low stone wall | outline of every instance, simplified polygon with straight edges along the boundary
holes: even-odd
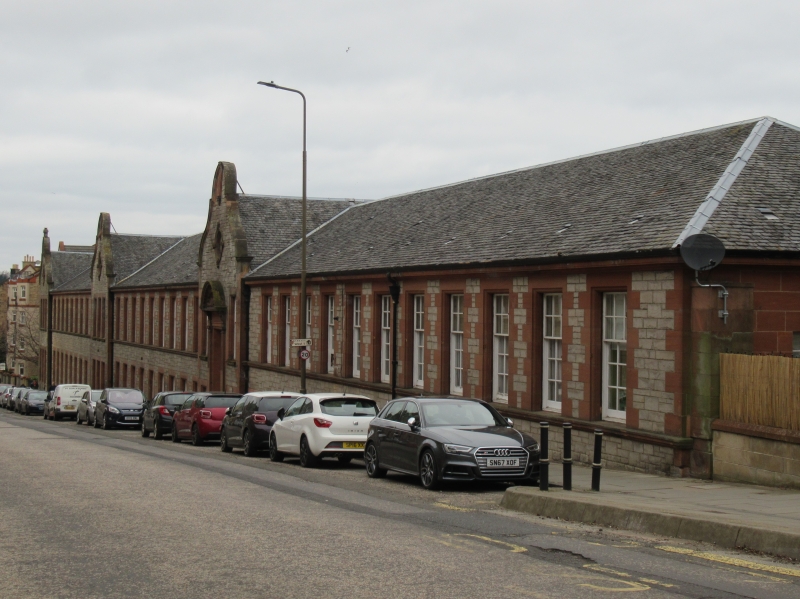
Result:
[[[713,430],[713,479],[721,481],[738,482],[789,488],[800,489],[800,438],[794,439],[785,434],[783,439],[766,437],[772,435],[760,431],[734,432],[723,430]],[[714,429],[723,428],[716,424]]]

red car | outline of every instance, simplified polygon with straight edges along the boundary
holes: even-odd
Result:
[[[211,392],[209,393],[195,393],[184,402],[175,412],[173,416],[172,439],[173,443],[179,443],[183,440],[191,440],[193,445],[198,446],[210,439],[219,439],[222,421],[228,408],[233,406],[243,396],[239,394],[227,394],[219,392]]]

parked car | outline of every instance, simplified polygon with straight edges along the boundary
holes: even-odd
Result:
[[[25,415],[36,414],[40,414],[44,412],[44,407],[45,401],[48,395],[46,391],[31,389],[22,394],[22,395],[18,401],[18,412]]]
[[[172,430],[173,420],[173,414],[186,400],[192,396],[192,393],[178,392],[160,392],[151,401],[146,402],[143,414],[142,429],[142,437],[149,437],[152,431],[155,439],[160,440],[165,434],[170,435]]]
[[[444,481],[485,480],[509,482],[538,481],[539,465],[539,445],[533,437],[514,429],[512,421],[502,416],[489,404],[480,400],[440,398],[393,399],[370,424],[364,459],[368,476],[375,479],[385,476],[388,470],[419,476],[423,487],[434,490]]]
[[[94,420],[94,427],[108,430],[116,426],[125,427],[140,427],[145,398],[140,390],[128,388],[108,388],[103,390],[95,405]]]
[[[9,385],[0,385],[0,407],[5,407],[6,395],[6,391],[10,389],[12,387]]]
[[[78,405],[84,393],[91,390],[90,386],[81,384],[62,384],[56,386],[52,394],[53,400],[49,402],[45,417],[49,417],[54,420],[61,420],[63,417],[76,418]]]
[[[5,389],[0,397],[0,403],[6,410],[11,409],[7,406],[11,400],[11,395],[14,391],[14,387],[9,386],[5,388]]]
[[[173,442],[178,443],[185,439],[191,439],[193,445],[198,446],[210,439],[219,438],[222,421],[228,408],[233,407],[243,395],[239,394],[211,393],[204,392],[194,394],[183,403],[180,410],[176,410],[173,416],[173,424],[171,438]]]
[[[258,451],[269,447],[270,434],[274,423],[278,419],[277,414],[282,409],[286,410],[300,395],[296,393],[267,391],[250,393],[242,397],[233,407],[228,409],[221,425],[220,442],[221,451],[230,452],[235,447],[243,448],[245,456],[254,456]]]
[[[24,391],[25,392],[28,388],[22,387],[14,387],[9,397],[7,408],[12,411],[16,411],[17,402]]]
[[[93,423],[96,403],[102,393],[100,390],[93,390],[89,391],[85,391],[78,405],[77,411],[76,422],[79,425],[85,422],[90,427]]]
[[[378,412],[377,405],[373,400],[363,396],[343,394],[338,395],[321,393],[307,395],[298,399],[286,410],[278,411],[278,421],[273,424],[270,440],[270,460],[277,462],[282,461],[286,454],[299,456],[302,467],[315,467],[321,458],[336,457],[343,463],[349,463],[352,459],[363,455],[369,424]]]

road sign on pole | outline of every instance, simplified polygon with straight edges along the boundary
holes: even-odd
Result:
[[[298,353],[298,357],[302,360],[308,360],[310,356],[310,352],[307,349],[303,348]]]
[[[302,339],[292,339],[291,342],[292,347],[307,347],[311,346],[312,342],[311,338],[306,338]]]

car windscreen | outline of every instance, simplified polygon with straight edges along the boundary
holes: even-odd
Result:
[[[375,402],[371,400],[344,398],[334,398],[320,401],[320,406],[322,413],[338,416],[356,417],[363,416],[375,416],[377,413],[377,406]]]
[[[33,392],[28,395],[27,399],[30,403],[30,401],[44,401],[48,395],[46,391],[41,391],[37,392]]]
[[[441,402],[422,402],[421,407],[425,425],[430,427],[441,426],[507,426],[506,422],[501,421],[488,407],[480,403],[471,401],[446,401]]]
[[[225,408],[234,406],[241,396],[209,396],[203,402],[203,407],[208,408]]]
[[[137,390],[113,390],[108,392],[108,401],[111,403],[143,403],[144,398],[141,392]]]
[[[295,397],[265,397],[258,400],[258,412],[268,412],[272,411],[276,412],[283,408],[284,409],[288,409],[297,398]]]
[[[192,396],[191,392],[184,394],[170,394],[165,397],[165,404],[171,406],[178,406],[182,405],[185,400]]]

